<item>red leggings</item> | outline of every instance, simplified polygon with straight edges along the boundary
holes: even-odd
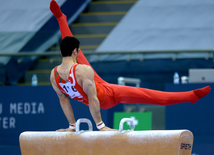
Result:
[[[99,104],[101,108],[106,109],[110,108],[120,103],[131,104],[138,104],[136,103],[145,104],[166,105],[170,105],[179,103],[188,102],[194,103],[200,98],[193,92],[195,91],[181,92],[165,92],[142,88],[132,87],[110,84],[101,79],[98,74],[94,71],[95,76],[95,80],[103,86],[105,92],[105,96],[103,102]],[[67,23],[67,19],[65,15],[60,16],[62,17],[57,18],[59,25],[62,37],[63,38],[67,36],[73,36]],[[78,61],[79,64],[85,64],[91,66],[83,54],[81,50],[79,50],[79,54]]]
[[[104,109],[108,109],[120,103],[131,104],[149,104],[165,106],[166,105],[171,105],[186,102],[196,103],[199,98],[195,95],[194,91],[180,92],[166,92],[142,88],[125,86],[113,84],[106,83],[105,85],[103,82],[102,86],[103,85],[105,92],[105,96],[104,100],[101,104],[100,107]]]

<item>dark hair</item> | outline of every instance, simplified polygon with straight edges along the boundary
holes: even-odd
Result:
[[[79,47],[79,43],[80,44],[79,40],[74,37],[66,36],[68,37],[66,37],[61,41],[60,46],[61,53],[63,57],[70,56],[71,56],[74,49],[77,48],[78,51]]]

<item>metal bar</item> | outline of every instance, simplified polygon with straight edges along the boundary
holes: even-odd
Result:
[[[137,78],[132,78],[118,77],[118,84],[121,85],[125,85],[127,83],[135,84],[137,86],[135,87],[140,87],[141,80]]]
[[[15,56],[19,57],[30,56],[55,56],[60,55],[60,52],[42,52],[44,53],[38,52],[40,53],[34,52],[21,52],[19,53],[0,53],[0,57],[3,56]]]
[[[161,51],[129,51],[131,52],[123,51],[107,52],[108,51],[100,52],[84,52],[84,55],[97,55],[114,54],[137,54],[160,53],[214,53],[214,50],[163,50]],[[27,52],[11,53],[0,53],[0,57],[3,56],[22,56],[20,57],[27,56],[59,56],[60,54],[60,52],[59,51],[55,52],[51,52],[49,51],[45,52],[39,51],[41,52],[37,52],[25,51]]]

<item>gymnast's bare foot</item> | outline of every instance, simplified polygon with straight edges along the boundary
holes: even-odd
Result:
[[[55,0],[52,0],[50,3],[50,9],[51,11],[57,19],[61,17],[63,14],[61,11],[59,6]]]
[[[199,98],[199,99],[204,97],[205,96],[209,93],[211,89],[210,86],[205,86],[207,87],[202,87],[204,88],[194,90],[195,95]]]

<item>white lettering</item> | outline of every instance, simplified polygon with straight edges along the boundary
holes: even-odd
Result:
[[[14,117],[5,117],[1,118],[0,116],[0,129],[2,126],[3,129],[14,128],[15,128],[15,125],[16,121]]]
[[[15,122],[16,122],[14,117],[11,117],[10,120],[10,128],[15,128]]]
[[[32,104],[31,102],[32,108],[32,112],[30,113],[35,114],[36,114],[36,107],[37,103],[33,102]]]
[[[18,105],[18,114],[23,114],[23,109],[22,106],[23,108],[23,103],[19,102]]]
[[[38,113],[44,113],[44,106],[42,102],[40,102],[38,108]]]
[[[29,102],[22,103],[24,102],[19,102],[18,104],[16,103],[10,103],[10,114],[41,114],[45,112],[45,109],[43,104],[41,101],[38,105],[36,102],[29,103]],[[0,113],[2,108],[3,107],[0,107]]]
[[[4,129],[8,129],[8,118],[7,117],[3,117],[3,127]]]
[[[0,114],[2,114],[3,108],[1,107],[3,107],[1,103],[0,106]]]
[[[10,114],[14,114],[12,113],[16,114],[16,103],[10,103]]]
[[[25,114],[29,114],[31,110],[31,105],[30,104],[26,102],[24,105],[24,112]]]

